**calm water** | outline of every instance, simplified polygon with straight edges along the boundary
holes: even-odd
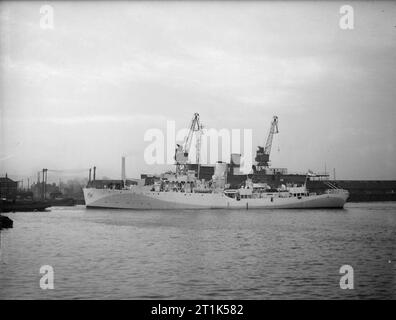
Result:
[[[14,228],[1,231],[0,298],[21,299],[73,298],[136,299],[296,299],[345,298],[349,299],[396,298],[396,203],[348,203],[344,210],[312,210],[308,211],[270,210],[229,211],[225,210],[177,211],[148,211],[86,210],[84,206],[52,208],[50,212],[8,214],[14,221]],[[40,270],[41,265],[51,265],[54,269],[56,287],[52,290],[43,290],[39,288]],[[340,277],[339,268],[347,263],[354,268],[354,290],[341,290],[339,284]]]

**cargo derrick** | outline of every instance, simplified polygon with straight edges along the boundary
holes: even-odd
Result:
[[[202,126],[199,119],[199,114],[195,113],[191,122],[188,134],[187,134],[182,145],[177,144],[175,150],[176,172],[177,175],[186,175],[188,170],[188,165],[187,167],[188,161],[189,152],[191,145],[192,139],[194,132],[197,132],[196,155],[196,161],[198,165],[198,169],[199,171],[200,153],[201,140],[202,130]]]
[[[270,163],[269,159],[272,145],[273,137],[273,135],[279,133],[278,128],[278,117],[274,115],[273,119],[267,139],[265,146],[266,147],[258,146],[258,150],[256,152],[256,158],[255,156],[256,165],[252,167],[255,173],[257,172],[264,171],[266,170],[264,169],[269,167]]]

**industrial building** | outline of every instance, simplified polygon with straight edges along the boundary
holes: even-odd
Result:
[[[8,177],[6,173],[5,177],[0,177],[0,198],[3,199],[16,199],[17,191],[17,187],[18,183],[9,178]]]

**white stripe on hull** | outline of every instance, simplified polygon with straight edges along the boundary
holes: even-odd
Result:
[[[342,193],[315,195],[298,198],[294,197],[285,198],[273,197],[273,201],[269,198],[245,199],[236,200],[228,197],[221,193],[192,193],[170,192],[154,192],[136,188],[129,190],[117,190],[105,189],[83,188],[85,201],[87,207],[109,208],[132,209],[157,209],[161,210],[170,209],[223,209],[227,208],[232,209],[265,208],[282,208],[286,209],[299,208],[342,208],[347,200],[348,194]]]

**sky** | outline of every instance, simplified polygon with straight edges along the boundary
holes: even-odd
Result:
[[[120,157],[127,154],[126,167],[127,177],[137,177],[142,173],[157,173],[172,166],[146,164],[143,154],[150,142],[144,140],[145,131],[154,128],[166,131],[167,121],[174,121],[177,130],[187,127],[194,113],[198,111],[205,128],[252,130],[253,149],[265,142],[273,115],[279,116],[279,134],[274,136],[271,160],[273,167],[284,167],[293,172],[320,171],[336,172],[336,179],[396,179],[395,125],[396,121],[396,2],[348,2],[354,12],[354,29],[340,29],[340,8],[345,2],[218,1],[159,2],[153,1],[19,2],[2,2],[0,6],[0,173],[22,180],[34,176],[43,168],[54,170],[75,170],[87,177],[87,168],[97,166],[97,177],[120,178]],[[40,8],[47,3],[53,8],[53,28],[42,28]],[[50,172],[48,179],[57,179],[55,172]]]

